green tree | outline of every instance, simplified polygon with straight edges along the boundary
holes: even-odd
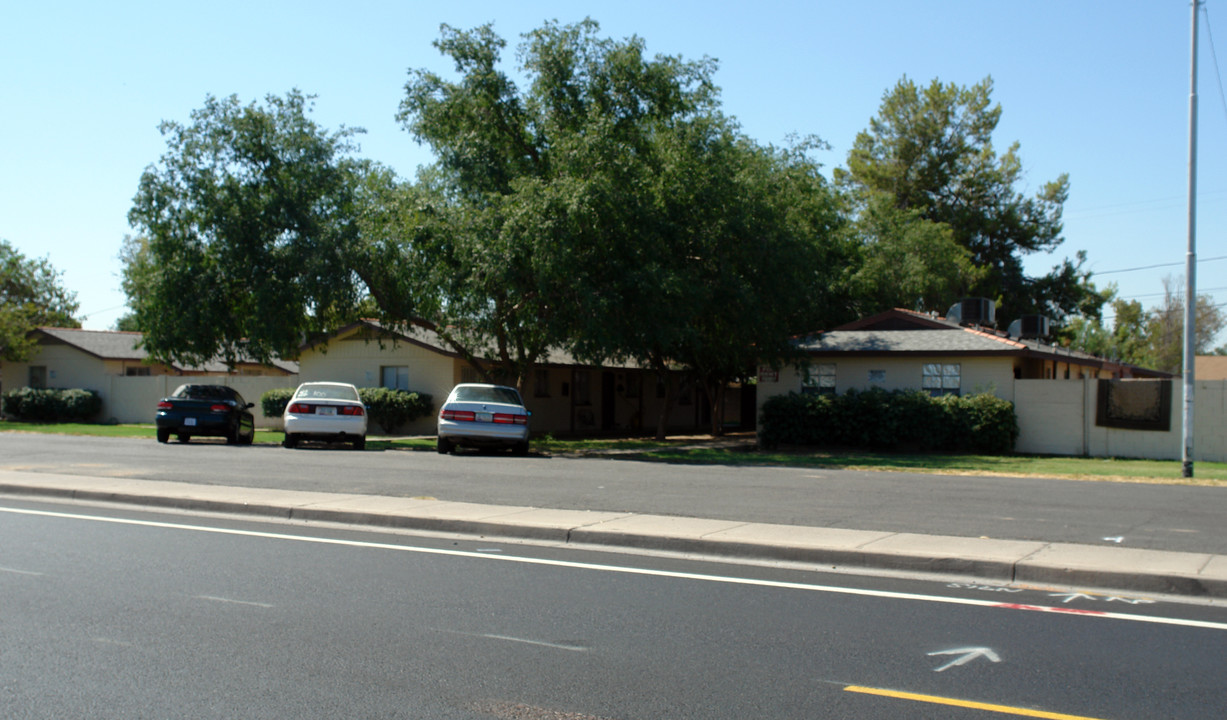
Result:
[[[350,157],[357,128],[328,132],[308,118],[312,99],[295,90],[282,97],[268,96],[263,104],[242,105],[235,96],[223,100],[209,96],[188,125],[166,121],[160,126],[169,146],[159,162],[144,171],[128,218],[142,239],[125,241],[123,285],[147,350],[159,360],[201,362],[217,356],[229,361],[245,356],[265,362],[273,356],[293,354],[307,334],[333,328],[351,317],[362,291],[352,269],[357,243],[357,188],[371,166]]]
[[[1184,300],[1182,294],[1175,289],[1171,277],[1164,280],[1165,293],[1162,304],[1148,311],[1136,300],[1128,301],[1114,298],[1116,286],[1109,286],[1105,293],[1113,308],[1114,318],[1112,331],[1105,330],[1099,318],[1075,317],[1061,333],[1062,342],[1079,350],[1130,364],[1180,374],[1183,366],[1183,348]],[[1227,317],[1208,294],[1197,298],[1196,317],[1197,327],[1194,340],[1194,353],[1200,355],[1210,353],[1212,344],[1217,336],[1227,325]]]
[[[25,257],[6,240],[0,239],[0,359],[11,361],[22,361],[28,358],[35,345],[27,336],[30,331],[41,326],[80,328],[80,322],[75,316],[78,310],[76,294],[65,289],[61,282],[61,273],[55,270],[47,258],[35,259]]]
[[[1145,340],[1141,348],[1143,361],[1137,364],[1178,374],[1182,373],[1184,353],[1184,324],[1185,302],[1183,294],[1174,288],[1172,279],[1167,277],[1164,281],[1164,302],[1150,311],[1145,320]],[[1194,355],[1209,354],[1214,340],[1227,324],[1227,317],[1215,304],[1211,295],[1198,295],[1195,309]]]
[[[389,230],[370,233],[400,247],[388,257],[429,257],[431,262],[384,263],[404,271],[369,285],[408,288],[441,299],[416,302],[439,313],[437,323],[477,347],[482,340],[508,376],[520,382],[549,347],[564,347],[589,360],[628,359],[649,365],[664,379],[671,369],[685,368],[708,389],[719,387],[721,378],[744,377],[761,353],[783,352],[788,334],[811,329],[828,310],[847,260],[828,242],[839,219],[831,190],[803,152],[758,147],[719,113],[711,60],[692,62],[665,56],[647,58],[640,38],[617,41],[600,38],[594,21],[572,25],[549,24],[527,35],[518,55],[531,83],[523,93],[498,67],[504,43],[488,26],[465,32],[446,27],[436,46],[455,61],[458,81],[423,70],[413,72],[399,116],[408,131],[434,149],[440,161],[414,188],[388,191],[402,199]]]
[[[987,272],[972,263],[970,251],[957,243],[949,226],[924,218],[920,210],[896,208],[892,195],[873,191],[868,196],[860,213],[850,228],[860,252],[852,284],[858,315],[863,316],[897,307],[921,310],[949,307],[965,288],[973,287]]]
[[[847,319],[846,284],[851,249],[840,241],[838,202],[816,163],[806,154],[812,143],[784,150],[759,146],[723,122],[711,125],[694,122],[683,128],[672,141],[661,178],[660,204],[665,210],[672,258],[668,278],[684,291],[675,311],[668,356],[690,371],[709,399],[713,434],[722,433],[724,390],[730,382],[745,380],[762,359],[788,359],[792,353],[791,337]],[[639,359],[653,361],[653,354],[640,351]]]
[[[1062,242],[1061,211],[1069,189],[1067,175],[1045,184],[1030,198],[1018,191],[1024,175],[1016,141],[1000,156],[991,141],[1003,110],[991,102],[992,82],[990,77],[968,88],[934,81],[922,88],[906,77],[884,96],[878,115],[871,119],[869,128],[858,135],[848,158],[848,169],[836,171],[838,180],[851,190],[862,206],[867,206],[876,192],[892,197],[895,208],[948,228],[954,241],[969,252],[971,263],[985,271],[977,276],[950,270],[941,275],[961,279],[956,294],[941,301],[935,310],[965,294],[989,297],[1000,302],[999,315],[1009,319],[1038,311],[1060,322],[1096,301],[1089,277],[1068,261],[1043,278],[1028,278],[1023,271],[1023,256],[1037,252],[1053,252]]]
[[[640,38],[618,41],[599,38],[595,21],[572,25],[550,23],[526,36],[519,54],[532,83],[523,93],[499,66],[505,43],[488,25],[467,32],[444,26],[436,47],[453,61],[460,79],[452,81],[428,70],[413,70],[398,117],[408,132],[434,150],[439,160],[413,191],[390,191],[402,198],[390,230],[377,231],[389,260],[406,259],[368,282],[379,299],[394,293],[386,288],[413,289],[420,314],[466,346],[467,354],[496,358],[502,376],[523,385],[536,361],[552,346],[573,346],[588,354],[606,353],[614,342],[590,342],[594,313],[643,312],[649,298],[634,298],[633,284],[648,288],[635,262],[663,255],[653,221],[650,181],[658,162],[652,151],[655,132],[711,104],[710,62],[691,63],[668,57],[646,58]]]

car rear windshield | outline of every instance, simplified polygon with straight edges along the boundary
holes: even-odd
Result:
[[[171,397],[185,399],[212,400],[235,400],[237,393],[233,389],[226,386],[206,385],[183,385],[176,389]]]
[[[295,393],[295,398],[322,399],[359,401],[358,395],[354,389],[346,386],[318,385],[304,385]]]
[[[518,392],[511,388],[503,387],[489,387],[473,386],[456,388],[455,401],[470,402],[501,403],[515,405],[522,405]]]

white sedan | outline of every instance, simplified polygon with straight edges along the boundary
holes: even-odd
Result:
[[[442,406],[438,417],[437,450],[442,454],[452,452],[456,446],[509,448],[518,455],[527,454],[529,447],[529,414],[517,389],[507,386],[472,383],[456,385]]]
[[[352,384],[329,382],[310,382],[299,385],[283,413],[285,436],[283,445],[288,448],[295,448],[301,440],[319,440],[329,442],[351,442],[355,450],[364,450],[367,427],[366,407],[361,399],[357,388]]]

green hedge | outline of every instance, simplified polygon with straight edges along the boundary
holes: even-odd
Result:
[[[296,388],[279,388],[266,391],[261,397],[260,403],[264,417],[269,418],[281,418]]]
[[[102,411],[102,401],[97,392],[91,390],[75,389],[39,389],[24,387],[6,392],[0,398],[0,410],[6,416],[29,422],[86,422],[92,420]]]
[[[433,398],[427,394],[381,388],[360,388],[359,393],[364,404],[368,407],[369,419],[379,425],[385,433],[391,433],[408,423],[433,413]]]
[[[922,391],[891,391],[872,389],[867,391],[851,390],[843,396],[790,394],[771,398],[764,403],[758,431],[760,444],[765,448],[773,448],[782,444],[888,450],[950,451],[1001,454],[1011,452],[1020,431],[1013,404],[989,394],[932,397]]]
[[[398,428],[412,421],[431,414],[433,410],[433,399],[429,394],[379,388],[359,388],[360,399],[368,407],[369,419],[379,425],[385,433],[392,433]],[[265,417],[281,417],[296,388],[280,388],[265,392],[261,398],[261,407]]]

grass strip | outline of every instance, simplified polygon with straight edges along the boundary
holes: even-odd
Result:
[[[672,463],[748,466],[780,466],[823,469],[877,470],[986,476],[1038,476],[1086,480],[1140,482],[1227,487],[1227,463],[1202,461],[1195,464],[1195,478],[1181,478],[1182,464],[1177,460],[1159,460],[1019,455],[992,456],[980,455],[884,453],[798,449],[766,452],[757,450],[748,437],[725,442],[704,437],[657,441],[646,438],[622,439],[556,439],[549,436],[533,440],[533,452],[551,455],[588,456]],[[155,438],[154,424],[52,424],[0,421],[0,432],[19,432],[125,438]],[[368,450],[434,451],[434,437],[389,438],[368,437]],[[257,429],[256,444],[280,444],[284,436],[279,430]]]

